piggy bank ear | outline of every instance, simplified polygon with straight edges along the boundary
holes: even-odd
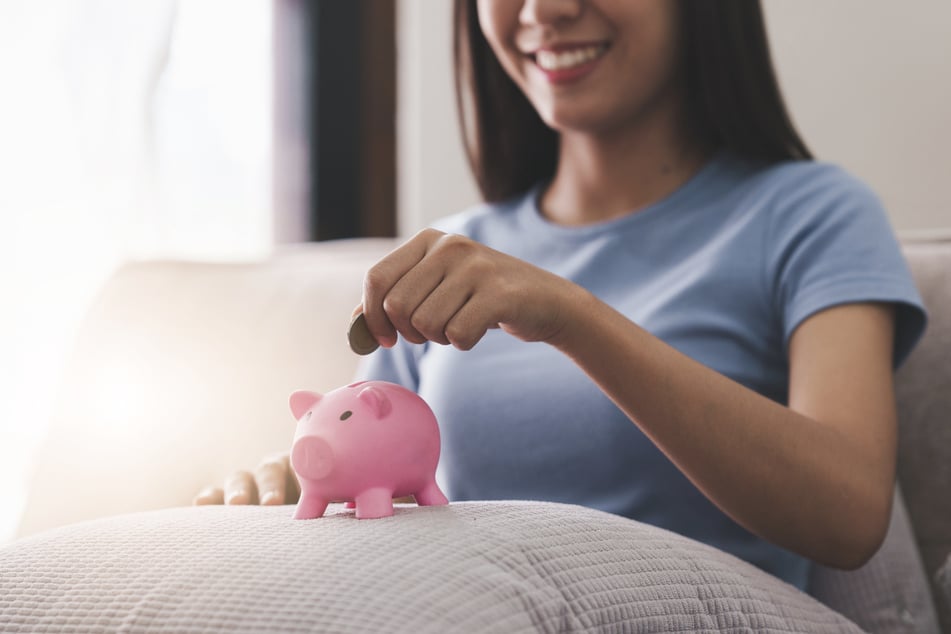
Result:
[[[358,396],[359,400],[369,406],[371,410],[377,418],[382,418],[389,414],[391,410],[391,403],[385,392],[375,387],[371,386],[363,389]]]
[[[291,394],[289,401],[291,410],[296,420],[298,420],[322,398],[322,395],[314,392],[302,390],[298,390]]]

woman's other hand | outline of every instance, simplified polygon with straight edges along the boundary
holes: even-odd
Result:
[[[277,454],[265,458],[256,468],[253,473],[242,470],[236,472],[226,479],[222,486],[211,485],[201,490],[194,499],[195,505],[224,504],[245,505],[252,504],[271,505],[292,504],[297,502],[300,494],[300,487],[295,473],[290,466],[288,454]]]
[[[585,290],[563,278],[462,236],[426,229],[385,257],[368,271],[365,279],[362,309],[370,332],[381,345],[391,348],[396,342],[398,333],[413,344],[431,341],[465,350],[471,349],[491,328],[500,328],[522,340],[554,343],[569,318],[569,308]]]

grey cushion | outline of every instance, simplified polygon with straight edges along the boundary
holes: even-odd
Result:
[[[939,628],[929,582],[920,559],[907,513],[900,490],[896,488],[889,531],[882,546],[873,558],[857,571],[845,571],[814,565],[811,570],[810,593],[825,604],[849,618],[867,632],[878,634],[938,634]]]
[[[860,632],[859,628],[801,591],[730,555],[666,531],[590,509],[549,503],[498,502],[453,504],[446,507],[401,506],[392,518],[359,521],[337,504],[327,517],[306,521],[291,520],[291,507],[190,507],[128,515],[71,525],[24,538],[0,549],[0,630],[7,632],[595,632]]]
[[[927,576],[932,579],[951,553],[951,241],[938,242],[904,243],[904,251],[930,315],[928,331],[896,376],[896,389],[900,425],[898,475]],[[951,632],[951,607],[936,601],[940,621],[944,631]]]
[[[938,589],[938,602],[947,613],[951,613],[951,556],[949,556],[942,567],[938,571],[935,576],[936,585]]]

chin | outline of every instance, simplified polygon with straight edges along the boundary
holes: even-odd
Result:
[[[560,133],[602,134],[616,126],[611,124],[619,119],[617,112],[612,112],[612,108],[605,108],[603,104],[578,102],[580,100],[570,100],[564,99],[553,102],[549,101],[543,104],[535,102],[535,108],[546,125]]]
[[[588,113],[578,112],[560,112],[541,116],[545,124],[560,134],[586,134],[595,135],[602,134],[611,128],[605,124],[605,118]]]

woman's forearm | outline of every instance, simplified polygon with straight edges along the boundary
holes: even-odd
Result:
[[[894,464],[886,465],[835,426],[823,423],[770,400],[678,352],[585,291],[572,301],[571,317],[552,344],[571,357],[704,494],[741,525],[768,540],[820,562],[839,567],[859,566],[875,551],[883,535],[882,516],[886,518],[891,496],[882,497],[883,478],[893,479]]]

